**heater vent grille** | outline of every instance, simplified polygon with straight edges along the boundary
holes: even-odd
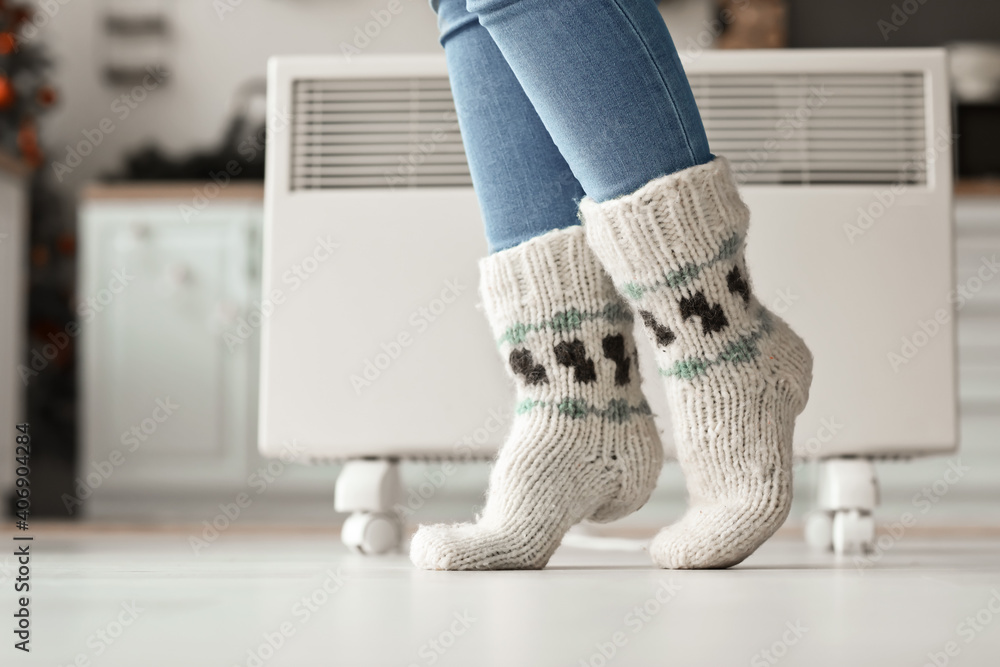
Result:
[[[689,77],[705,125],[712,152],[729,157],[742,183],[781,185],[927,183],[925,90],[923,73],[893,73],[812,73],[790,74],[760,73],[744,74],[696,73]]]
[[[291,190],[317,189],[470,186],[471,181],[447,77],[391,78],[299,80],[294,82],[293,97],[291,164]]]
[[[927,124],[924,74],[919,72],[891,73],[694,73],[689,76],[713,152],[730,158],[741,184],[812,185],[926,184],[927,180]],[[471,182],[447,76],[418,78],[316,79],[294,81],[291,160],[291,189],[381,188],[470,186]]]

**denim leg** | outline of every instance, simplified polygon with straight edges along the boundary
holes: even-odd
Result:
[[[712,157],[697,106],[676,50],[654,0],[467,0],[467,8],[490,33],[552,138],[589,196],[599,202],[628,194],[654,178],[710,161]]]
[[[436,5],[441,42],[444,46],[459,125],[484,223],[490,252],[507,249],[548,231],[578,224],[577,209],[584,192],[493,40],[474,15],[467,11],[464,0],[432,0],[432,6]]]

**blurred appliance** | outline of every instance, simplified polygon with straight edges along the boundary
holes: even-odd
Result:
[[[279,455],[286,441],[298,442],[305,460],[346,460],[336,492],[336,509],[352,512],[341,535],[346,544],[362,551],[386,551],[399,541],[396,463],[402,459],[486,457],[502,440],[502,429],[484,429],[497,410],[510,406],[511,392],[484,318],[476,309],[476,261],[486,250],[454,116],[443,55],[364,57],[276,57],[269,62],[268,139],[265,197],[263,292],[284,294],[293,278],[305,281],[264,323],[262,331],[259,445],[264,455]],[[877,486],[872,459],[947,453],[957,448],[955,341],[953,325],[952,188],[948,87],[943,50],[708,51],[686,65],[714,151],[732,159],[754,217],[747,250],[759,298],[801,332],[815,354],[815,377],[809,406],[796,423],[796,455],[821,461],[820,507],[807,524],[810,543],[841,552],[867,548],[873,541]],[[649,348],[640,349],[647,391],[668,449],[672,449],[669,416]],[[309,262],[315,247],[336,244],[330,263]]]
[[[949,46],[949,67],[955,104],[955,127],[957,138],[956,154],[959,176],[969,178],[995,177],[1000,175],[1000,44],[959,42]]]
[[[959,178],[977,179],[1000,178],[1000,101],[993,103],[974,103],[957,105],[955,117],[956,151]]]
[[[961,103],[983,103],[1000,101],[1000,43],[972,43],[960,42],[952,45],[949,50],[949,71],[956,100]]]

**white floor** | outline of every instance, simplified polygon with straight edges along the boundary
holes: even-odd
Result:
[[[404,556],[362,557],[346,553],[334,535],[307,529],[233,529],[196,555],[189,543],[190,532],[181,528],[157,531],[48,526],[37,529],[32,547],[32,652],[29,657],[5,645],[0,664],[148,667],[171,666],[215,667],[408,665],[511,666],[773,665],[844,666],[1000,666],[1000,534],[997,530],[882,539],[886,550],[878,559],[858,562],[810,553],[792,533],[780,534],[740,567],[728,571],[672,572],[653,569],[645,553],[597,551],[562,546],[546,571],[532,572],[458,573],[416,571]],[[12,556],[0,563],[5,642],[12,643],[9,628],[14,602]]]

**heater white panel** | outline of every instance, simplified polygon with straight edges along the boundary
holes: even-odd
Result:
[[[280,57],[270,61],[268,161],[265,209],[264,295],[278,289],[284,300],[263,323],[259,444],[264,454],[278,454],[288,442],[300,443],[307,459],[488,456],[501,441],[512,392],[482,313],[476,309],[477,260],[485,251],[477,206],[450,127],[427,143],[450,117],[441,82],[448,80],[443,56],[374,56],[347,61],[337,57]],[[816,356],[811,402],[797,423],[795,442],[798,456],[901,456],[952,451],[957,443],[949,109],[943,50],[808,50],[705,53],[686,65],[714,150],[732,158],[753,216],[747,252],[758,297],[801,332]],[[662,388],[644,341],[640,350],[648,394],[669,451],[672,437]],[[326,239],[338,245],[300,284],[288,276]],[[462,288],[451,304],[441,298],[450,280]],[[430,322],[419,311],[433,307],[441,312]]]
[[[476,259],[486,252],[475,198],[471,188],[385,191],[300,192],[283,200],[281,218],[269,218],[264,236],[267,244],[264,297],[277,291],[283,295],[262,329],[262,344],[269,351],[262,357],[260,439],[262,453],[278,454],[288,443],[300,444],[307,457],[426,456],[459,455],[454,445],[469,436],[480,446],[479,456],[489,456],[502,437],[501,428],[488,429],[491,413],[511,410],[512,399],[492,336],[482,312],[478,311],[478,273]],[[314,252],[328,243],[338,246],[308,274]],[[489,440],[475,441],[481,427],[490,434]]]

